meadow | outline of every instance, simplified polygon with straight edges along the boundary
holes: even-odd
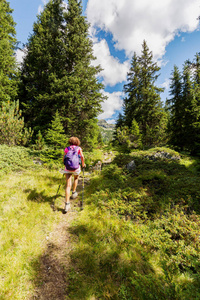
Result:
[[[165,148],[156,148],[145,151],[141,151],[123,154],[118,151],[112,163],[104,165],[101,172],[86,173],[89,183],[85,185],[84,202],[84,210],[80,211],[68,226],[71,246],[69,252],[67,248],[63,249],[69,257],[69,265],[65,268],[66,283],[65,299],[149,299],[200,299],[200,293],[200,256],[199,252],[200,242],[199,228],[200,198],[199,159]],[[59,197],[55,198],[55,194],[63,176],[59,173],[59,159],[41,165],[32,162],[41,160],[40,155],[25,148],[0,146],[0,154],[2,164],[0,170],[1,183],[0,196],[1,227],[0,236],[0,265],[1,269],[0,282],[0,299],[32,299],[36,285],[36,280],[40,266],[40,259],[46,250],[49,236],[63,219],[62,211],[64,190],[62,185]],[[99,150],[95,153],[86,153],[88,166],[103,158],[103,151]],[[136,167],[133,171],[127,171],[126,164],[134,159]],[[159,157],[158,153],[169,153],[167,158]],[[53,211],[51,205],[55,199],[57,210]],[[45,284],[37,281],[37,285]]]

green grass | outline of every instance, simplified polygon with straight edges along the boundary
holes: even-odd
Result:
[[[37,273],[37,267],[35,270],[35,263],[44,251],[47,242],[46,238],[53,228],[55,223],[59,221],[59,214],[52,211],[50,206],[56,191],[59,181],[59,174],[55,171],[50,171],[40,168],[40,169],[15,173],[11,173],[1,178],[0,187],[0,213],[1,217],[0,226],[0,258],[1,278],[0,283],[1,299],[26,299],[33,290],[33,281]]]
[[[35,280],[38,275],[39,265],[40,259],[46,250],[49,235],[56,225],[60,220],[64,199],[64,185],[61,188],[55,205],[61,208],[55,212],[52,210],[51,205],[55,199],[55,196],[59,185],[63,179],[61,174],[57,171],[62,167],[62,152],[58,160],[58,152],[55,157],[50,150],[46,151],[33,151],[27,148],[21,147],[9,147],[1,144],[0,149],[1,166],[0,164],[0,241],[0,299],[12,300],[17,299],[22,300],[31,298],[35,287]],[[99,151],[86,155],[88,163],[95,159],[100,159],[103,151]],[[43,165],[34,164],[34,160],[42,160],[46,163]]]
[[[151,254],[143,246],[140,242],[141,229],[136,227],[132,224],[114,216],[105,211],[103,212],[94,208],[87,208],[71,229],[73,234],[78,236],[79,240],[71,254],[73,265],[70,275],[70,285],[68,291],[69,294],[68,299],[104,299],[167,299],[164,297],[170,293],[169,286],[163,287],[165,283],[164,278],[161,277],[160,274],[155,272],[153,264],[150,261]],[[157,298],[154,297],[157,293]]]
[[[161,149],[154,149],[126,154],[118,154],[115,158],[113,163],[104,167],[101,173],[91,176],[90,183],[85,185],[84,202],[84,209],[70,226],[71,239],[69,264],[66,268],[67,299],[93,300],[97,299],[130,300],[162,299],[177,300],[200,299],[200,241],[199,236],[200,216],[200,197],[199,160],[186,155],[182,156],[169,149],[162,148],[162,150],[181,157],[181,160],[151,159],[147,158]],[[0,281],[0,300],[16,300],[30,299],[34,294],[35,282],[40,266],[40,259],[46,251],[48,237],[60,219],[61,213],[52,211],[51,204],[55,196],[62,175],[47,163],[48,168],[32,164],[29,149],[11,149],[12,156],[21,158],[16,164],[16,168],[12,167],[12,159],[1,169],[0,194],[0,266],[1,270]],[[102,159],[102,150],[92,153],[86,153],[88,164]],[[136,164],[136,170],[128,172],[124,166],[133,159]],[[7,158],[7,149],[0,148],[2,157]],[[59,196],[56,201],[58,206],[62,207],[63,198]],[[64,193],[64,188],[60,193]]]
[[[70,283],[68,290],[69,295],[68,299],[154,299],[179,299],[184,300],[200,298],[199,282],[200,274],[200,246],[199,231],[200,219],[199,214],[200,182],[197,170],[198,161],[185,156],[178,160],[171,160],[159,159],[154,161],[144,157],[155,152],[159,149],[150,150],[123,155],[118,155],[113,164],[104,168],[101,175],[94,177],[86,190],[87,205],[81,216],[71,228],[72,233],[79,239],[71,255],[73,266],[69,275]],[[126,171],[125,164],[133,159],[136,164],[136,170],[132,172]],[[177,154],[171,150],[171,154]]]

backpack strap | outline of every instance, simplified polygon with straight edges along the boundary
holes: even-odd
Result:
[[[69,146],[67,147],[68,151],[71,150],[71,146]],[[76,150],[80,147],[78,146],[77,146],[73,149]]]

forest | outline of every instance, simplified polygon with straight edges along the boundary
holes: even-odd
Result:
[[[126,83],[123,88],[124,95],[122,111],[113,126],[97,118],[102,111],[102,103],[107,100],[102,91],[104,87],[99,77],[101,66],[94,66],[93,46],[89,34],[89,25],[82,13],[81,1],[69,0],[67,10],[62,0],[49,0],[33,25],[33,31],[23,49],[24,57],[22,64],[17,63],[15,54],[18,44],[12,10],[8,1],[2,0],[0,6],[0,176],[0,300],[49,299],[100,299],[177,300],[200,299],[200,177],[200,53],[194,53],[194,59],[185,61],[181,70],[175,65],[170,77],[170,97],[163,103],[160,96],[164,89],[156,85],[160,69],[146,41],[142,42],[140,55],[133,53]],[[65,180],[61,173],[63,152],[71,136],[76,136],[80,139],[86,163],[85,173],[81,172],[78,189],[79,195],[72,205],[72,210],[63,215]]]

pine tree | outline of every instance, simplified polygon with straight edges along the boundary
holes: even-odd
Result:
[[[183,141],[184,132],[183,125],[183,121],[182,116],[184,112],[184,105],[182,95],[182,76],[177,66],[175,64],[170,81],[171,79],[170,88],[170,92],[171,98],[167,100],[167,105],[170,112],[170,115],[168,127],[169,137],[170,135],[169,143],[175,146],[180,147],[180,149],[183,149],[184,142]]]
[[[194,77],[194,90],[195,98],[193,98],[193,112],[192,110],[193,120],[192,129],[193,133],[192,135],[193,139],[192,143],[190,145],[190,149],[192,154],[200,154],[200,55],[198,52],[195,57],[195,62],[194,64],[195,68]]]
[[[182,75],[181,74],[176,66],[175,67],[172,75],[170,88],[171,88],[170,93],[172,97],[168,102],[169,107],[170,111],[169,130],[170,134],[170,143],[174,146],[178,147],[179,150],[189,150],[193,154],[200,153],[200,142],[199,144],[200,136],[200,102],[199,69],[199,58],[197,54],[195,63],[191,63],[190,61],[186,61],[184,64]]]
[[[184,147],[188,150],[193,154],[200,153],[200,141],[199,143],[200,137],[200,115],[199,88],[200,90],[199,83],[199,66],[198,57],[196,57],[196,72],[194,72],[192,64],[187,60],[184,65],[183,76],[183,100],[184,104],[185,112],[183,116],[184,124]],[[192,76],[193,72],[195,74]]]
[[[59,113],[57,111],[51,123],[51,125],[48,129],[46,133],[45,138],[47,140],[47,144],[48,144],[54,147],[55,149],[60,148],[64,148],[67,142],[67,138],[65,134],[64,135],[64,130]]]
[[[160,94],[163,90],[162,88],[158,88],[155,83],[159,75],[157,73],[160,69],[155,61],[153,63],[153,54],[149,49],[145,41],[144,41],[142,45],[142,52],[140,57],[138,57],[134,54],[131,65],[130,71],[128,74],[128,83],[124,86],[124,90],[127,96],[124,101],[124,113],[125,125],[130,127],[132,123],[133,119],[135,119],[139,126],[140,131],[142,135],[142,141],[143,145],[148,146],[158,145],[158,144],[162,143],[165,138],[166,114],[162,106]]]
[[[125,124],[130,127],[134,118],[138,119],[141,117],[140,114],[141,110],[140,109],[141,98],[140,83],[140,67],[136,53],[135,52],[132,58],[130,70],[127,75],[127,79],[128,83],[124,85],[124,91],[127,95],[127,96],[124,100],[123,104],[125,120]]]
[[[194,80],[196,84],[200,86],[200,53],[197,53],[195,56],[195,61],[193,65],[194,71]]]
[[[0,143],[2,144],[6,144],[10,146],[21,145],[27,145],[30,140],[31,140],[33,133],[30,127],[28,130],[25,126],[24,121],[21,110],[19,108],[19,102],[18,100],[16,101],[10,101],[4,102],[1,104],[0,113]]]
[[[45,146],[45,142],[40,130],[39,130],[36,136],[36,138],[34,148],[36,150],[40,150],[44,149]]]
[[[34,25],[33,33],[29,40],[27,47],[27,54],[23,64],[22,75],[22,80],[21,99],[24,99],[23,104],[26,121],[38,130],[44,131],[49,127],[54,116],[57,110],[62,118],[65,132],[68,136],[75,135],[81,139],[82,143],[88,144],[88,140],[90,140],[89,144],[95,143],[93,129],[96,125],[96,120],[97,116],[101,110],[101,103],[104,98],[101,93],[102,85],[97,79],[97,75],[100,71],[100,67],[94,67],[90,64],[94,58],[92,50],[92,43],[88,36],[88,30],[89,26],[84,16],[82,16],[82,8],[80,2],[76,0],[69,0],[67,12],[63,5],[62,0],[50,0]]]
[[[14,100],[17,94],[16,68],[16,60],[14,56],[15,48],[17,43],[15,35],[16,35],[15,28],[15,24],[11,15],[13,10],[10,8],[9,3],[5,0],[0,0],[0,20],[1,24],[0,29],[0,54],[1,52],[0,59],[0,103],[4,101],[8,101],[9,99]]]

